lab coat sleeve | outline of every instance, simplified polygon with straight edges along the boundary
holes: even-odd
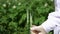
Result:
[[[52,29],[53,31],[57,24],[60,24],[60,13],[58,12],[51,12],[53,13],[49,13],[48,19],[43,23],[41,25],[47,33],[51,31]]]
[[[49,13],[48,18],[44,23],[43,22],[41,26],[43,26],[43,27],[47,33],[52,30],[54,30],[55,27],[56,29],[56,25],[60,25],[60,0],[54,0],[55,2],[55,12]]]

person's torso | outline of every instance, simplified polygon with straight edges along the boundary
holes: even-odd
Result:
[[[55,29],[54,27],[54,34],[60,34],[60,25],[57,25]]]

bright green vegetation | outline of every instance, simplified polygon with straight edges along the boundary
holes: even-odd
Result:
[[[28,20],[28,23],[27,21],[27,16],[28,18],[27,14],[27,10],[30,14],[31,12],[32,18],[32,23],[36,25],[40,25],[42,23],[46,20],[49,13],[53,11],[54,11],[54,5],[52,0],[0,0],[0,34],[29,34],[29,30],[30,26],[29,27],[30,23],[29,25],[30,21],[29,22],[30,17]]]

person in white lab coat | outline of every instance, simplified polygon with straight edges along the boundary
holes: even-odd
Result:
[[[60,0],[54,0],[55,2],[55,12],[53,12],[49,13],[48,18],[46,21],[39,26],[35,26],[31,28],[31,32],[35,33],[36,34],[46,34],[52,30],[54,30],[54,34],[60,34]]]

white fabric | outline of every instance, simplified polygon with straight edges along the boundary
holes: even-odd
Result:
[[[60,12],[60,0],[54,0],[55,2],[55,11],[56,11]]]
[[[57,25],[58,27],[60,24],[60,13],[58,12],[53,12],[49,14],[48,19],[40,26],[44,26],[43,27],[47,33],[50,31],[55,29]]]
[[[57,26],[54,30],[54,34],[60,34],[60,26]]]
[[[47,20],[40,26],[44,26],[43,27],[47,33],[52,30],[54,30],[55,33],[53,34],[58,34],[57,31],[58,33],[57,29],[60,28],[60,27],[57,26],[60,26],[60,0],[55,0],[55,12],[50,13]],[[59,34],[60,34],[60,33],[59,32]]]

